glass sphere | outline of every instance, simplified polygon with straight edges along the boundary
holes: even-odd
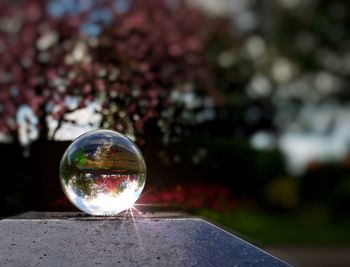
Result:
[[[77,138],[66,150],[61,160],[60,167],[60,180],[63,190],[68,198],[76,207],[85,212],[92,215],[115,215],[131,207],[141,194],[145,184],[146,176],[146,167],[144,159],[138,147],[127,137],[119,133],[109,130],[96,130],[84,134]]]

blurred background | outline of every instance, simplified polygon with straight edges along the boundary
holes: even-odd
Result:
[[[180,210],[204,217],[285,258],[309,266],[350,266],[350,92],[349,88],[350,66],[350,16],[347,1],[307,0],[83,0],[1,0],[0,5],[0,158],[1,165],[0,216],[7,216],[30,210],[66,211],[75,209],[64,196],[59,184],[58,169],[61,156],[71,141],[86,131],[102,128],[114,129],[126,134],[139,145],[146,159],[148,170],[146,187],[138,204],[149,204],[147,210]]]

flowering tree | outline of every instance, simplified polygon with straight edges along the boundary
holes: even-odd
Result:
[[[56,21],[46,15],[44,6],[35,1],[26,1],[21,8],[3,4],[1,18],[3,22],[0,34],[1,51],[0,55],[1,61],[0,69],[1,107],[0,131],[10,135],[16,139],[18,135],[18,123],[17,119],[19,107],[26,106],[35,114],[36,119],[24,122],[38,129],[40,138],[46,138],[48,131],[47,119],[48,113],[57,116],[70,110],[64,103],[67,97],[75,94],[74,81],[69,75],[71,70],[82,66],[69,65],[65,63],[67,55],[77,41],[77,32],[76,23],[72,20]]]
[[[88,121],[92,127],[112,128],[134,136],[142,135],[145,124],[152,119],[157,119],[159,127],[163,133],[177,125],[194,123],[213,118],[213,113],[204,112],[222,101],[217,91],[212,69],[207,58],[206,50],[214,31],[223,29],[221,21],[207,18],[199,12],[186,7],[179,0],[174,6],[163,0],[127,2],[121,0],[111,1],[99,1],[94,4],[77,1],[65,11],[62,1],[27,1],[20,7],[2,3],[0,16],[2,21],[0,29],[0,132],[15,139],[24,131],[33,139],[54,139],[61,126],[66,123],[75,124],[80,122],[69,118],[69,114],[85,107],[93,107],[93,112],[99,116],[97,122]],[[27,112],[18,112],[26,108]]]

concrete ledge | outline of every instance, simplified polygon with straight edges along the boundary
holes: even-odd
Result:
[[[16,217],[0,220],[0,266],[7,266],[146,266],[289,266],[275,257],[206,221],[198,218],[187,217],[182,214],[174,213],[144,213],[133,217],[124,215],[116,217],[97,217],[87,216],[80,213],[27,213]]]

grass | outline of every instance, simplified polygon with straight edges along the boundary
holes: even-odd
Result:
[[[304,215],[285,215],[265,213],[244,209],[239,209],[232,212],[220,212],[209,209],[203,209],[195,213],[225,228],[254,243],[263,244],[306,244],[329,245],[341,244],[346,245],[350,245],[350,218],[336,221],[320,220],[308,220]]]

